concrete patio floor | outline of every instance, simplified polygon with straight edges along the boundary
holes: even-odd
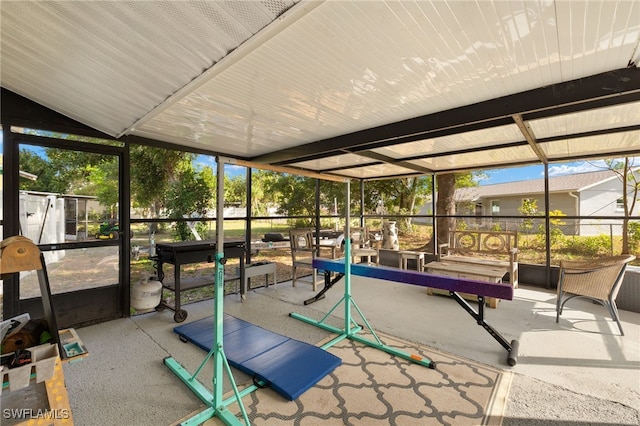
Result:
[[[501,301],[498,309],[485,309],[486,320],[509,341],[516,338],[520,343],[518,363],[513,367],[507,366],[507,352],[452,299],[440,296],[428,296],[422,287],[358,277],[352,277],[352,297],[375,330],[514,372],[502,425],[640,425],[640,313],[619,311],[626,336],[619,336],[617,328],[602,306],[586,301],[575,300],[567,306],[559,324],[555,323],[555,293],[521,284],[513,301]],[[182,343],[174,332],[173,312],[167,310],[140,315],[83,328],[77,330],[91,354],[85,360],[65,365],[64,370],[73,416],[77,425],[170,425],[198,410],[202,404],[162,362],[165,357],[172,356],[192,373],[204,359],[205,353],[194,345]],[[251,291],[243,304],[237,294],[225,297],[225,312],[275,332],[314,344],[329,336],[327,332],[289,317],[289,313],[294,312],[313,318],[321,319],[343,296],[344,287],[341,281],[328,292],[326,298],[305,307],[302,302],[314,295],[309,285],[299,284],[294,289],[289,281]],[[189,322],[213,315],[213,302],[208,300],[186,305]],[[205,367],[198,377],[202,383],[211,384],[212,368]],[[328,321],[339,326],[345,309],[337,308]],[[235,382],[245,382],[251,379],[234,369]],[[225,389],[230,390],[229,382],[225,378]]]

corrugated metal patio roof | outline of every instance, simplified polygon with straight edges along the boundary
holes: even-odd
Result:
[[[617,155],[640,154],[640,1],[580,1],[308,1],[264,0],[260,1],[110,2],[3,2],[1,9],[1,84],[6,96],[9,91],[112,137],[226,156],[255,164],[353,178],[372,179]],[[20,125],[21,118],[13,115],[18,108],[3,100],[4,124]]]

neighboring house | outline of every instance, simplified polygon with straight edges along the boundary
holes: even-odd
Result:
[[[588,219],[588,217],[623,217],[625,212],[622,203],[623,185],[619,177],[611,169],[549,178],[549,211],[559,211],[568,216],[587,217],[578,221],[566,220],[562,230],[567,234],[574,233],[578,235],[621,234],[621,227],[616,225],[614,230],[610,225],[617,221],[609,219]],[[535,200],[539,213],[545,212],[544,178],[458,189],[455,195],[457,202],[456,213],[462,215],[504,217],[522,216],[520,210],[525,200]],[[474,225],[466,218],[467,225],[489,227],[495,222],[503,229],[517,229],[522,222],[516,218],[508,219],[504,218],[495,220],[478,220]],[[421,214],[429,214],[432,208],[430,204],[423,207]],[[640,210],[637,206],[632,214],[637,214]]]

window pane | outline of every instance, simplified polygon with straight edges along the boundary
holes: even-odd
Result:
[[[117,155],[99,154],[73,150],[21,144],[19,148],[19,204],[18,208],[21,234],[41,246],[44,254],[52,293],[61,293],[102,286],[119,284],[119,245],[103,246],[106,241],[120,239],[118,200],[119,161]],[[37,275],[31,271],[21,272],[20,298],[29,298],[39,296],[40,292]],[[58,249],[57,243],[95,243],[96,247]]]

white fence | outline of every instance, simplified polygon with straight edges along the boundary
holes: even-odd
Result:
[[[64,199],[53,195],[24,192],[20,192],[19,197],[19,218],[21,234],[30,239],[37,244],[55,244],[65,242],[65,222]],[[51,252],[45,252],[45,259],[47,263],[52,263],[58,261],[65,255],[64,250]]]

